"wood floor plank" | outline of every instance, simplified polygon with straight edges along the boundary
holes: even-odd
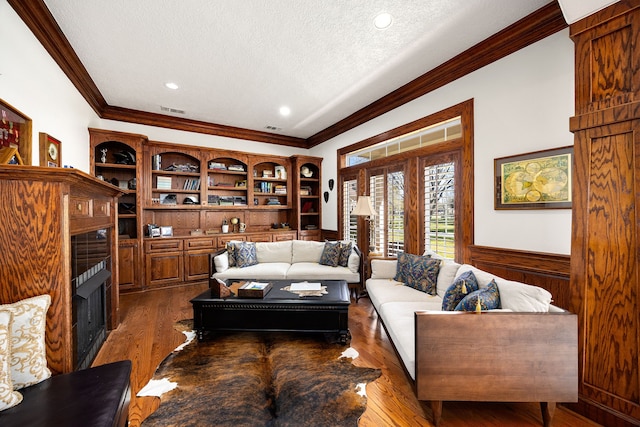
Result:
[[[120,303],[121,325],[110,333],[94,362],[94,366],[129,358],[132,362],[132,398],[130,406],[129,427],[136,427],[157,408],[160,399],[147,397],[138,398],[134,395],[148,382],[157,367],[168,354],[185,340],[185,336],[173,328],[176,322],[194,316],[189,300],[206,290],[206,285],[169,288],[122,295]],[[349,309],[349,326],[352,336],[351,344],[359,353],[359,357],[353,362],[357,365],[382,369],[382,377],[367,386],[368,405],[359,422],[359,427],[402,426],[432,426],[430,409],[416,399],[412,384],[405,373],[391,344],[368,299],[362,297],[357,304],[354,300]],[[542,420],[539,403],[528,403],[444,402],[442,424],[447,427],[470,426],[488,427],[503,426],[542,426]],[[597,425],[559,405],[554,416],[554,427],[576,427]]]

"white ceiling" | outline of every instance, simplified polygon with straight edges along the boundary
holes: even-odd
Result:
[[[553,0],[177,0],[44,0],[47,6],[109,105],[303,138],[312,136],[540,8]],[[394,23],[385,30],[377,30],[372,20],[381,11],[392,13]],[[291,115],[283,118],[277,110],[285,105],[291,108]],[[185,114],[165,113],[160,106],[183,110]],[[172,91],[163,85],[170,80],[181,87]],[[280,129],[269,131],[267,125]]]

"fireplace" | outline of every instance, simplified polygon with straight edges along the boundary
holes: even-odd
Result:
[[[72,310],[72,325],[74,344],[74,369],[83,369],[89,367],[106,339],[108,306],[106,293],[111,285],[111,272],[110,233],[104,229],[73,236],[71,237],[72,287],[73,303]]]

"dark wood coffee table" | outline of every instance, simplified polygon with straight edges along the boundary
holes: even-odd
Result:
[[[348,307],[350,303],[349,289],[345,280],[326,280],[316,281],[327,287],[328,294],[319,297],[315,296],[301,297],[294,293],[282,290],[292,282],[301,282],[288,280],[263,281],[272,283],[272,288],[264,298],[238,298],[234,296],[224,299],[211,297],[211,291],[208,290],[191,300],[194,312],[194,326],[199,340],[203,340],[208,333],[228,331],[290,331],[332,333],[337,335],[340,342],[346,343],[349,337],[348,324]]]

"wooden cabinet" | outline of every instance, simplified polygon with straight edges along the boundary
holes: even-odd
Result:
[[[570,30],[575,46],[576,115],[570,119],[570,128],[574,135],[574,175],[571,267],[571,310],[579,314],[579,403],[570,407],[605,426],[640,425],[640,362],[638,356],[640,352],[640,225],[638,213],[640,209],[640,71],[640,6],[639,2],[621,1],[572,25]]]
[[[294,172],[293,183],[294,189],[296,196],[294,203],[292,225],[297,231],[298,235],[301,240],[321,240],[322,197],[321,174],[321,169],[322,159],[314,157],[304,156],[294,156],[292,159],[292,168]]]
[[[51,305],[47,313],[47,327],[45,339],[48,366],[54,374],[69,372],[78,367],[78,324],[88,321],[81,310],[76,309],[77,290],[96,275],[89,274],[98,265],[104,287],[106,325],[107,329],[116,328],[119,323],[116,234],[116,203],[120,193],[118,189],[75,169],[10,166],[0,166],[0,215],[3,219],[0,223],[0,251],[3,255],[0,271],[0,303],[8,303],[43,294],[51,295]],[[94,259],[94,250],[100,251],[100,260]],[[81,259],[80,252],[86,254]]]
[[[125,291],[193,283],[208,279],[208,253],[225,245],[230,240],[261,242],[291,239],[321,240],[321,159],[307,156],[288,157],[191,146],[147,140],[145,136],[90,128],[91,146],[91,165],[93,173],[121,188],[123,195],[117,210],[120,233],[119,241],[120,290]],[[172,228],[172,236],[160,239],[148,237],[148,225]],[[89,210],[98,215],[107,207],[90,205],[91,200],[77,200],[80,215]],[[230,222],[230,233],[223,234],[221,228],[224,221]],[[246,226],[245,232],[240,232],[240,223]],[[307,189],[306,194],[300,195],[300,188]],[[175,244],[180,247],[162,247]]]
[[[120,188],[122,193],[117,206],[119,258],[119,275],[121,282],[121,291],[143,289],[143,275],[139,272],[142,264],[141,240],[143,236],[142,211],[142,197],[139,189],[142,179],[142,147],[147,138],[141,135],[90,128],[90,168],[95,176]]]

